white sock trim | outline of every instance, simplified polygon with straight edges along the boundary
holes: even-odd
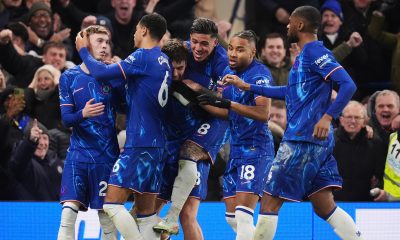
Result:
[[[236,223],[235,213],[230,212],[226,212],[225,215],[226,222],[229,224],[235,233],[237,232],[237,221]]]
[[[356,225],[353,219],[343,210],[339,207],[336,207],[336,208],[326,221],[331,225],[336,233],[341,239],[352,240],[358,240],[363,239],[361,236],[361,232],[358,230]]]
[[[61,240],[74,240],[75,238],[75,224],[79,209],[79,206],[72,202],[65,202],[63,205],[62,210],[60,226],[58,235],[58,239]]]

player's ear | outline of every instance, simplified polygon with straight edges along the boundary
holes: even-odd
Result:
[[[303,32],[305,28],[305,25],[303,21],[299,21],[298,24],[298,26],[297,27],[299,32]]]

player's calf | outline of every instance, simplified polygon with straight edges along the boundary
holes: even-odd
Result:
[[[79,207],[76,203],[72,202],[65,202],[63,205],[62,209],[61,222],[59,231],[58,236],[58,240],[74,240],[75,238],[75,224],[77,216],[79,209]]]

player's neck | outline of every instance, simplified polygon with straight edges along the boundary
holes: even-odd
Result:
[[[159,42],[150,38],[147,38],[147,39],[141,42],[140,47],[141,48],[147,49],[151,49],[157,46],[159,46]]]
[[[299,36],[299,40],[298,43],[297,43],[301,50],[302,50],[305,44],[318,40],[317,35],[315,34],[306,33],[304,34],[300,37]]]
[[[90,72],[88,68],[86,66],[84,62],[83,61],[80,65],[81,70],[87,74],[90,74]]]

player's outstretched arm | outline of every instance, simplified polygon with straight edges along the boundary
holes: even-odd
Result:
[[[285,98],[286,90],[286,86],[263,86],[252,84],[247,83],[240,79],[237,75],[231,75],[227,74],[222,80],[222,85],[226,85],[230,84],[235,86],[242,90],[246,91],[250,91],[257,94],[267,97],[277,99],[283,99]]]
[[[230,109],[234,111],[243,116],[254,119],[260,121],[266,122],[268,120],[270,104],[271,100],[265,97],[257,97],[255,103],[256,101],[256,106],[251,106],[245,105],[235,102],[231,102],[231,107]]]
[[[203,107],[203,109],[217,117],[225,119],[228,119],[228,109],[230,109],[231,105],[231,101],[218,96],[211,92],[207,92],[202,94],[197,97],[198,102],[199,100],[199,105]]]
[[[84,47],[80,49],[79,54],[86,66],[89,70],[91,75],[98,80],[102,81],[106,81],[110,79],[123,79],[125,78],[121,71],[121,69],[118,63],[116,63],[108,65],[104,63],[93,58],[89,51],[86,47]]]

